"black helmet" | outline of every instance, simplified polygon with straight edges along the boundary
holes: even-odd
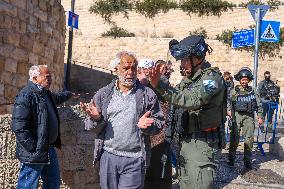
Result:
[[[212,48],[205,43],[204,37],[202,36],[193,35],[188,37],[187,37],[182,40],[179,43],[178,41],[174,39],[169,42],[169,51],[170,49],[171,54],[176,60],[180,60],[188,57],[192,57],[193,56],[198,58],[201,59],[205,57],[207,50],[210,54],[212,52]],[[211,48],[209,50],[208,46],[209,47]]]
[[[242,67],[239,72],[235,75],[234,76],[235,80],[239,81],[242,79],[240,78],[247,77],[250,81],[253,80],[253,75],[251,69],[247,67]]]

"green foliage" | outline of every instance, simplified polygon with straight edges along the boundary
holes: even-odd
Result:
[[[145,0],[141,2],[139,1],[137,1],[135,5],[136,9],[137,12],[143,15],[147,18],[152,18],[156,16],[159,12],[167,13],[170,9],[174,9],[178,7],[177,3],[172,1],[166,0]]]
[[[132,3],[129,3],[128,0],[99,0],[95,2],[94,3],[89,9],[90,12],[93,13],[100,15],[105,21],[109,23],[113,23],[111,20],[111,18],[114,14],[123,13],[126,18],[128,18],[128,11],[126,10],[132,10]]]
[[[194,30],[189,32],[189,35],[199,35],[204,36],[205,39],[208,37],[207,34],[206,30],[202,27],[198,28]]]
[[[225,12],[232,9],[236,5],[223,0],[184,0],[178,5],[175,1],[171,0],[150,0],[136,1],[136,4],[132,1],[126,0],[97,0],[89,9],[90,12],[100,15],[106,22],[114,24],[115,23],[111,21],[111,17],[119,13],[123,13],[126,18],[128,18],[128,11],[135,9],[139,13],[143,15],[147,18],[152,18],[156,16],[159,12],[167,13],[171,9],[180,8],[188,14],[196,13],[200,16],[207,15],[207,16],[212,15],[216,15],[220,16],[222,12]],[[271,1],[277,1],[275,0],[268,0]]]
[[[189,16],[192,13],[198,13],[199,16],[204,16],[204,15],[208,16],[211,15],[220,16],[222,12],[225,12],[229,10],[231,10],[237,5],[221,0],[183,0],[180,5],[181,9],[186,12]]]
[[[259,47],[259,54],[262,59],[264,59],[266,56],[271,57],[276,57],[278,56],[284,41],[284,34],[283,32],[284,28],[281,28],[280,31],[280,38],[279,42],[275,43],[267,42],[260,42]],[[217,35],[216,38],[218,40],[226,44],[231,47],[232,43],[233,32],[238,30],[235,27],[234,30],[227,30],[223,31],[221,35]],[[253,53],[254,51],[254,46],[250,47],[244,47],[234,49],[236,50],[241,50],[239,51],[245,50],[245,51]],[[282,58],[281,56],[278,57]]]
[[[275,0],[268,0],[266,4],[270,6],[270,9],[268,9],[272,11],[278,9],[281,4],[282,4],[281,1]],[[249,5],[247,4],[261,5],[265,5],[265,3],[263,2],[260,1],[262,0],[251,0],[245,3],[242,3],[238,6],[241,7],[246,7]]]
[[[105,37],[107,36],[111,36],[115,38],[120,37],[135,37],[135,34],[127,31],[126,29],[118,27],[119,26],[113,25],[115,26],[112,26],[110,30],[102,34],[101,36]]]

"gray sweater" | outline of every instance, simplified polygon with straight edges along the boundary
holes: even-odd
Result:
[[[141,142],[139,134],[139,129],[135,121],[136,119],[136,112],[135,87],[129,95],[124,95],[115,88],[114,87],[114,92],[111,99],[107,110],[108,114],[108,124],[106,128],[104,147],[104,151],[105,150],[115,155],[129,157],[142,157],[141,146]]]
[[[136,106],[135,123],[137,124],[139,120],[147,111],[151,111],[151,117],[155,120],[152,126],[145,129],[140,129],[138,130],[141,143],[140,145],[143,159],[145,160],[146,166],[148,166],[150,161],[151,146],[150,143],[150,135],[158,134],[161,130],[164,123],[164,119],[162,111],[156,95],[153,90],[140,84],[140,83],[137,79],[136,86],[135,94]],[[96,104],[98,108],[102,113],[102,117],[99,121],[95,121],[89,118],[85,122],[85,129],[94,131],[96,135],[95,145],[94,152],[94,164],[100,159],[105,139],[106,128],[109,122],[108,117],[108,107],[112,98],[114,91],[116,81],[113,82],[99,90],[96,94],[93,99]]]

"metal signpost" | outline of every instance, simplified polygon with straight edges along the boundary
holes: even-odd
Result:
[[[248,7],[249,10],[256,23],[255,34],[255,42],[254,59],[254,65],[253,76],[254,74],[253,87],[256,88],[257,86],[257,79],[258,61],[259,45],[260,29],[261,21],[264,16],[269,8],[271,8],[267,5],[255,5],[249,4]]]
[[[69,18],[68,22],[69,28],[69,34],[67,58],[67,62],[65,74],[64,85],[64,89],[69,90],[70,90],[70,74],[71,68],[72,54],[72,50],[73,32],[73,27],[76,26],[78,30],[78,18],[72,16],[75,15],[74,12],[75,0],[71,0],[71,13],[69,11]],[[70,16],[71,16],[71,20],[70,20]],[[69,21],[70,23],[70,25],[69,25]],[[72,12],[73,14],[71,14]]]

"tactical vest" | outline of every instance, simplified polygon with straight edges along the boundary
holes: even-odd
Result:
[[[246,94],[242,94],[239,88],[237,86],[236,89],[235,88],[237,94],[236,101],[234,103],[234,110],[238,112],[243,112],[252,113],[257,110],[257,105],[256,96],[253,90],[252,91],[252,87],[249,87],[249,89]]]
[[[220,92],[213,96],[210,101],[209,104],[203,106],[199,109],[191,111],[186,111],[188,112],[188,116],[183,115],[184,117],[188,117],[188,121],[187,126],[185,129],[186,134],[187,133],[191,133],[198,132],[211,128],[216,128],[220,127],[220,126],[224,120],[225,115],[224,114],[224,108],[226,104],[226,96],[225,92],[226,86],[225,88],[225,84],[223,81],[223,86],[219,86],[219,87],[223,87],[223,90],[220,90]],[[202,79],[202,75],[212,71],[219,75],[221,80],[222,78],[222,74],[215,68],[211,67],[205,70],[204,70],[200,77],[193,81],[195,83],[199,82],[197,81],[201,79]]]
[[[260,90],[260,96],[265,99],[268,100],[274,101],[279,97],[280,91],[279,87],[275,85],[275,83],[271,81],[264,81],[263,87]]]

